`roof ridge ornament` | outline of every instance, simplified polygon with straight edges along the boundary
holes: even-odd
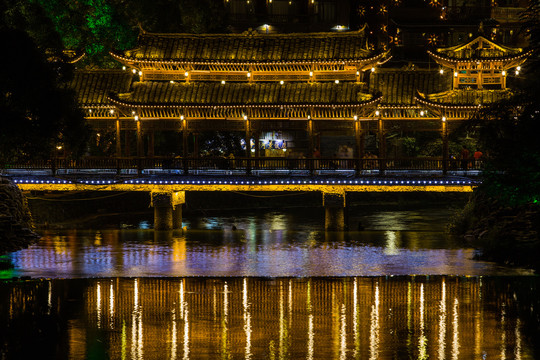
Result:
[[[255,36],[259,34],[257,30],[250,27],[247,30],[242,33],[242,35],[249,36]]]

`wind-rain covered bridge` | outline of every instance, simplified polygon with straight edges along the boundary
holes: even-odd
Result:
[[[481,165],[475,162],[448,164],[453,170],[443,175],[440,159],[409,160],[359,159],[227,159],[223,158],[172,159],[135,159],[122,161],[118,159],[85,160],[78,162],[49,162],[10,166],[2,171],[3,175],[7,175],[24,191],[142,191],[150,193],[154,210],[154,229],[159,230],[179,229],[182,224],[182,206],[185,202],[185,191],[294,192],[317,191],[321,193],[325,214],[325,230],[345,230],[346,194],[352,192],[470,192],[478,184],[476,167]]]

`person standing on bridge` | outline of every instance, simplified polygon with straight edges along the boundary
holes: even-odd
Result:
[[[474,153],[473,155],[475,162],[475,169],[478,169],[480,166],[480,159],[482,158],[483,154],[480,150],[477,149]]]

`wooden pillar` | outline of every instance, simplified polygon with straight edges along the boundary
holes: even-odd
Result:
[[[116,118],[116,156],[117,158],[121,157],[121,130],[119,116],[117,113]]]
[[[153,129],[148,131],[148,152],[147,150],[148,157],[154,157],[154,131]]]
[[[256,166],[254,166],[256,170],[259,168],[260,148],[260,130],[257,128],[254,132],[255,153],[255,159],[256,157],[255,165]]]
[[[382,176],[383,175],[386,169],[386,140],[384,131],[383,122],[382,118],[378,118],[378,128],[379,150],[379,172]]]
[[[345,193],[329,193],[323,192],[323,204],[325,211],[325,231],[341,231],[346,230],[347,226],[346,221],[346,203],[345,199],[346,195]]]
[[[182,155],[185,159],[188,155],[188,123],[186,119],[182,119]]]
[[[251,140],[250,142],[251,136],[250,125],[250,121],[246,116],[245,118],[245,135],[246,155],[246,173],[247,175],[251,174]]]
[[[140,120],[136,122],[137,124],[137,157],[142,157],[143,155],[142,127],[141,122]]]
[[[356,155],[356,174],[358,177],[361,173],[363,165],[364,151],[364,139],[361,121],[356,119],[354,126],[355,126],[355,133]]]
[[[306,156],[309,162],[308,167],[310,171],[310,173],[312,176],[315,168],[314,159],[313,153],[314,155],[314,149],[313,128],[313,123],[312,119],[308,116],[307,128],[307,132],[309,143],[308,153]]]
[[[446,175],[448,171],[449,153],[448,138],[448,134],[447,121],[445,116],[443,116],[441,121],[442,125],[442,134],[443,146],[442,153],[443,159],[442,163],[443,171],[443,175]]]

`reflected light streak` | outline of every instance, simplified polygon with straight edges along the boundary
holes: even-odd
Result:
[[[284,303],[283,284],[281,280],[280,282],[279,293],[279,360],[284,359],[285,351],[284,347],[285,339],[285,334]]]
[[[521,337],[520,328],[521,324],[520,323],[520,319],[518,318],[516,322],[515,333],[515,354],[514,352],[515,358],[517,360],[521,360]]]
[[[426,350],[427,346],[427,339],[424,332],[425,325],[424,320],[424,308],[425,304],[424,291],[424,284],[421,284],[420,289],[420,306],[419,310],[420,314],[420,334],[418,347],[419,353],[418,359],[427,359],[428,355]]]
[[[96,306],[97,318],[97,326],[99,330],[101,327],[101,286],[100,282],[97,282],[97,286],[96,290],[97,294]]]
[[[446,286],[444,278],[442,284],[442,292],[441,299],[439,307],[440,312],[439,319],[439,347],[438,351],[439,359],[441,360],[445,359],[445,350],[446,340],[445,342],[446,334],[446,320],[447,316],[446,301]]]
[[[308,337],[307,352],[308,350],[307,356],[307,360],[313,360],[314,350],[314,323],[313,325],[314,317],[312,312],[311,295],[311,280],[308,280],[307,287],[307,305],[308,315]]]
[[[180,315],[181,319],[183,319],[184,313],[184,279],[182,279],[182,280],[180,283],[179,293],[180,299]]]
[[[340,333],[340,359],[342,360],[346,359],[347,348],[346,337],[347,336],[346,329],[346,308],[345,304],[342,304],[341,310],[341,314],[340,318],[341,322]]]
[[[379,335],[379,285],[377,282],[375,290],[375,302],[372,306],[371,312],[370,327],[370,360],[378,359]]]
[[[459,357],[459,346],[460,348],[459,341],[459,323],[458,308],[459,302],[457,298],[454,299],[453,312],[453,332],[452,353],[452,358],[453,360],[457,360]]]
[[[245,355],[245,359],[249,360],[252,356],[251,349],[251,336],[252,332],[251,323],[250,305],[248,299],[248,289],[247,278],[243,278],[243,299],[244,321],[244,329],[246,337]]]
[[[222,348],[221,349],[221,356],[224,358],[228,358],[228,340],[227,342],[228,334],[228,285],[226,281],[224,282],[223,297],[224,295],[223,305],[223,314],[222,325],[221,344]]]
[[[177,333],[176,314],[176,310],[174,307],[171,312],[171,355],[170,359],[172,360],[176,360],[177,354]]]
[[[186,304],[183,316],[184,320],[184,328],[183,345],[184,349],[183,356],[183,360],[188,360],[189,358],[190,350],[189,345],[189,312],[188,308]]]
[[[502,303],[501,316],[501,353],[500,358],[501,360],[505,360],[506,358],[506,335],[505,330],[506,316],[506,312],[505,303]]]
[[[290,327],[292,324],[292,293],[293,295],[292,286],[292,280],[289,279],[289,287],[288,292],[289,290],[288,297],[288,307],[289,321],[288,326]]]
[[[412,338],[412,331],[411,327],[412,321],[412,287],[411,282],[408,282],[407,295],[407,349],[411,350]]]
[[[109,303],[109,312],[110,324],[110,328],[113,329],[114,327],[114,310],[115,312],[114,303],[114,290],[113,283],[110,284]]]
[[[121,342],[121,359],[124,360],[126,359],[127,353],[127,344],[126,325],[124,321],[122,325]]]
[[[47,306],[47,315],[50,315],[52,307],[52,283],[49,279],[48,284],[48,289]]]
[[[383,252],[387,255],[398,255],[399,253],[399,249],[398,251],[396,232],[394,231],[385,231],[386,242],[386,246]]]
[[[354,325],[353,329],[355,349],[354,350],[354,354],[353,356],[355,359],[358,358],[359,351],[360,347],[359,324],[358,320],[358,293],[357,286],[358,279],[354,277],[353,292],[353,321]]]

